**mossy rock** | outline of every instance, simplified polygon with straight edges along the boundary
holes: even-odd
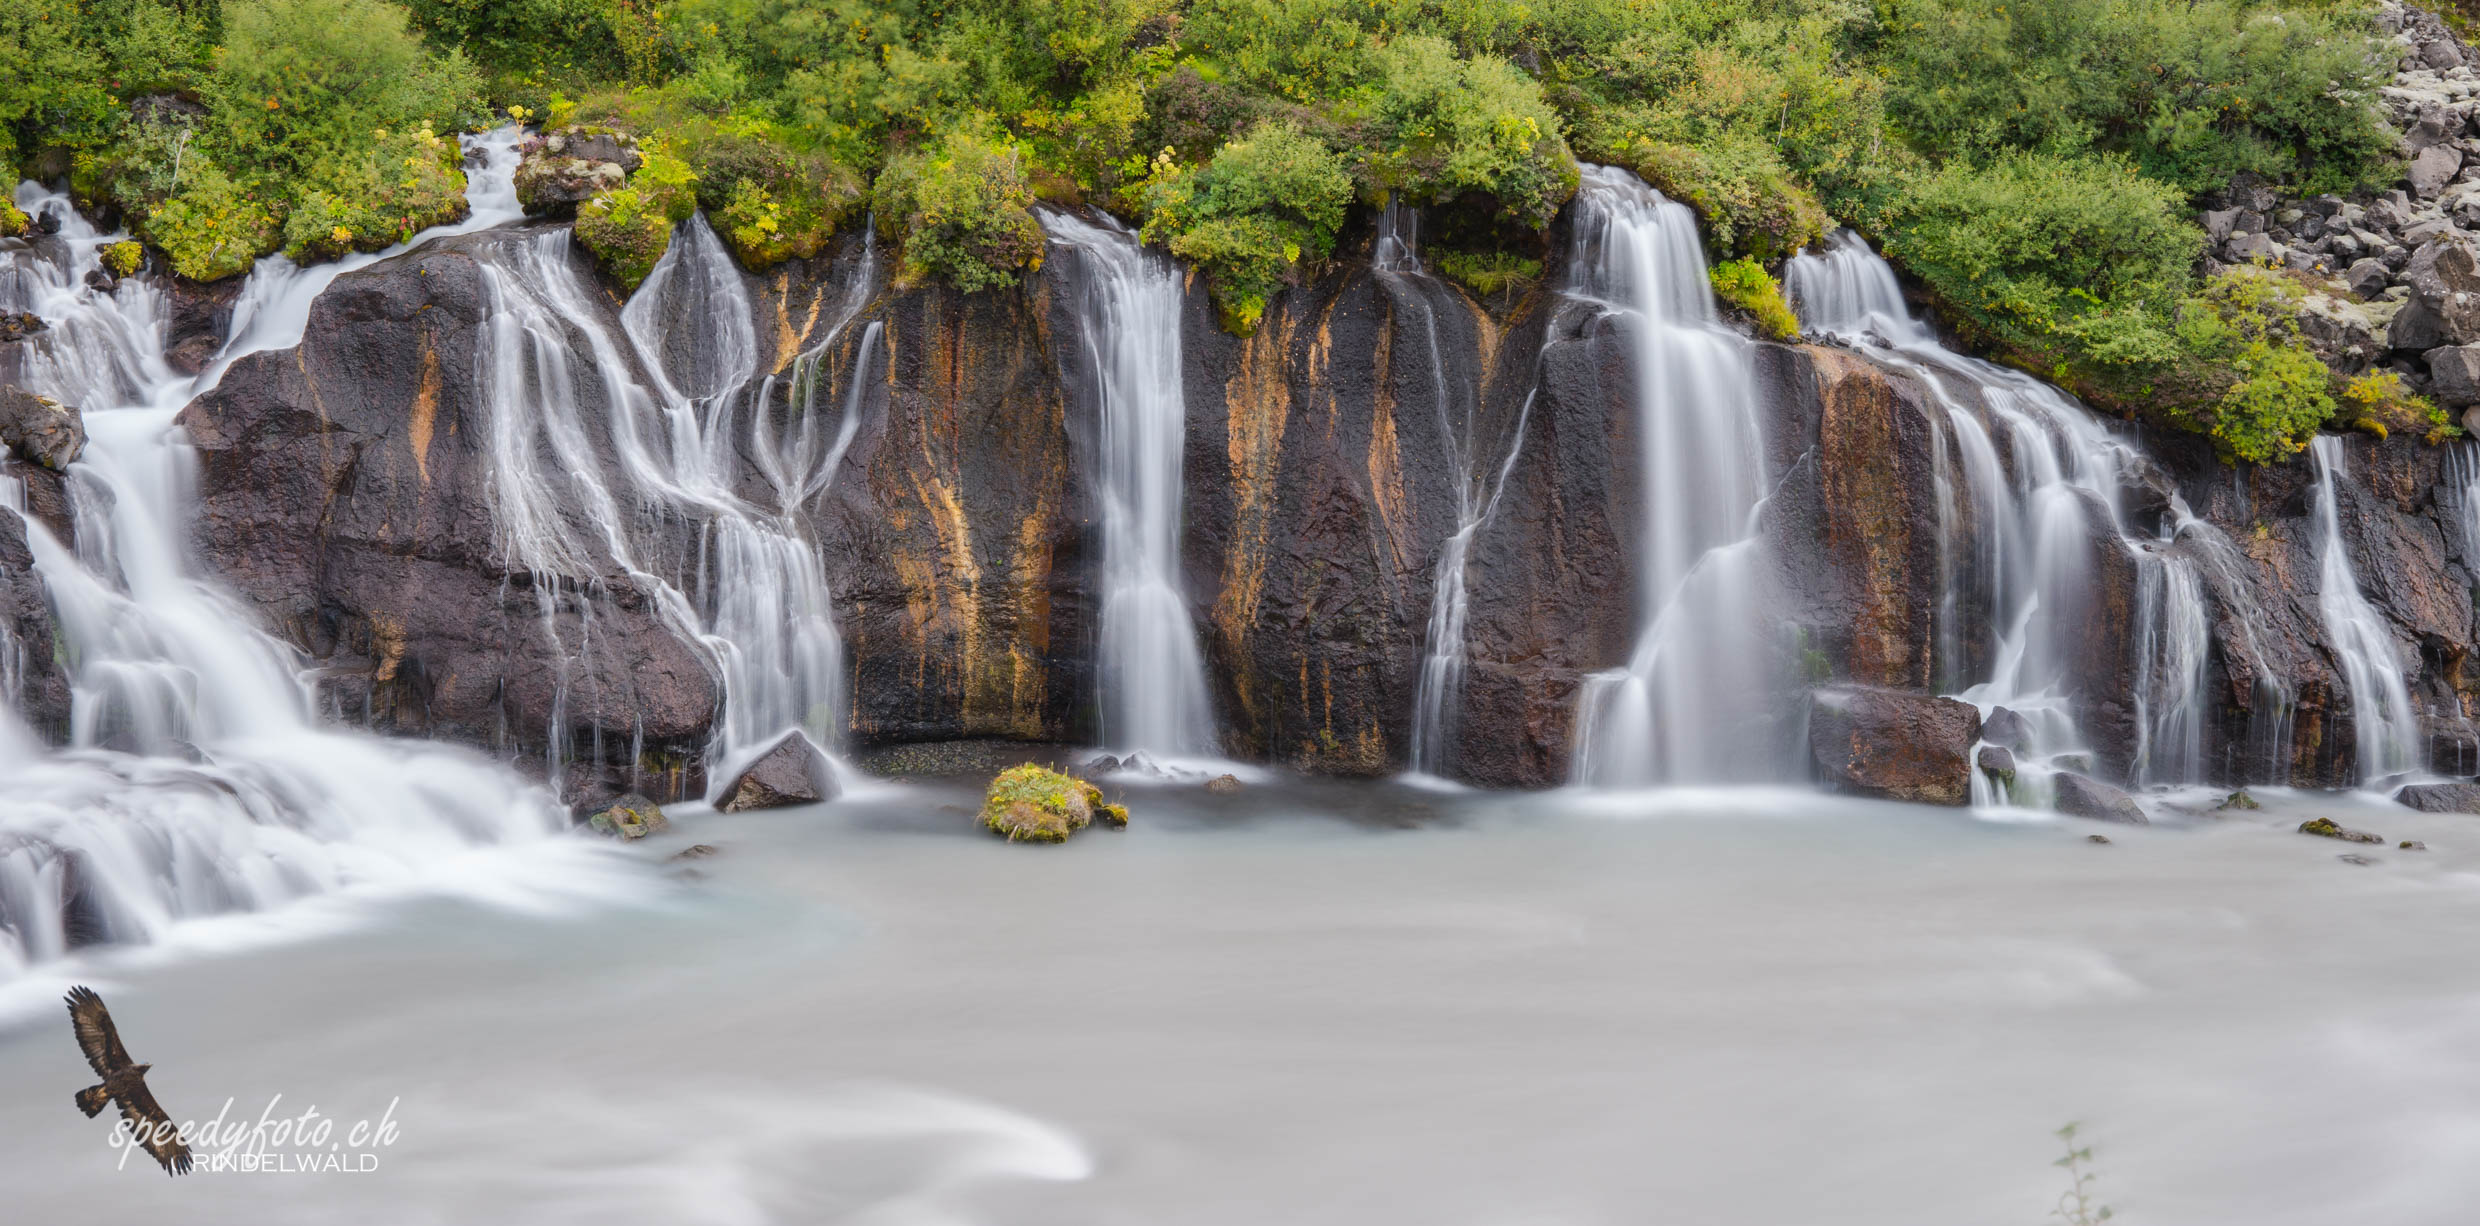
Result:
[[[0,198],[0,237],[11,237],[22,236],[28,231],[31,223],[29,217],[11,201]]]
[[[663,832],[668,828],[668,821],[657,803],[639,794],[629,793],[588,818],[588,826],[597,833],[626,840],[632,840]]]
[[[99,254],[102,264],[117,277],[129,277],[137,272],[142,262],[143,252],[142,245],[135,241],[126,240],[106,245]]]
[[[2341,826],[2328,818],[2314,818],[2302,823],[2298,829],[2300,833],[2358,843],[2381,844],[2385,841],[2381,836]]]
[[[1108,825],[1124,828],[1128,817],[1123,807],[1107,803],[1100,788],[1053,769],[1027,763],[1002,772],[991,782],[979,817],[986,828],[1013,841],[1058,843],[1098,818]]]

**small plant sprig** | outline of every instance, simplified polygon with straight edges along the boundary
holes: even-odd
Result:
[[[2066,1145],[2066,1154],[2052,1164],[2069,1172],[2071,1181],[2070,1188],[2061,1194],[2051,1215],[2072,1226],[2096,1226],[2113,1218],[2115,1212],[2108,1206],[2094,1203],[2092,1188],[2098,1176],[2085,1168],[2093,1161],[2090,1146],[2078,1147],[2075,1142],[2079,1126],[2071,1121],[2054,1134]]]

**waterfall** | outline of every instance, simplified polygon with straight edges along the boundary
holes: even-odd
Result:
[[[193,457],[173,416],[244,353],[298,343],[309,300],[340,268],[296,269],[278,256],[261,262],[240,298],[251,310],[204,375],[179,378],[164,359],[165,299],[146,276],[123,278],[109,295],[85,286],[103,246],[124,236],[99,234],[62,199],[28,183],[16,195],[30,213],[49,206],[65,220],[60,234],[1,255],[0,309],[35,311],[50,328],[25,341],[24,384],[84,411],[89,445],[64,478],[76,528],[73,548],[26,511],[19,478],[0,478],[0,503],[22,519],[72,682],[71,745],[46,751],[12,711],[0,716],[0,769],[9,780],[9,801],[0,811],[0,975],[89,943],[154,941],[181,919],[265,908],[346,885],[405,880],[474,846],[540,837],[560,826],[546,796],[487,759],[448,747],[380,738],[319,724],[311,679],[295,651],[258,628],[230,595],[192,568],[187,540],[195,515]],[[480,228],[514,217],[493,207],[514,171],[513,130],[473,140],[485,163],[474,172],[469,220],[416,238]]]
[[[1491,520],[1518,458],[1533,400],[1529,394],[1506,438],[1494,450],[1482,436],[1480,391],[1466,382],[1449,382],[1439,328],[1436,296],[1460,302],[1422,268],[1417,251],[1417,212],[1392,201],[1384,210],[1373,246],[1372,269],[1401,309],[1417,318],[1427,360],[1428,388],[1455,481],[1456,527],[1440,547],[1413,713],[1410,764],[1415,775],[1440,776],[1448,769],[1469,648],[1467,634],[1470,606],[1465,567],[1475,535]]]
[[[1693,214],[1622,170],[1587,166],[1575,207],[1572,295],[1600,307],[1628,346],[1636,390],[1643,510],[1635,571],[1639,634],[1629,665],[1588,678],[1582,694],[1573,779],[1592,786],[1622,786],[1777,776],[1781,755],[1773,753],[1757,586],[1760,545],[1754,528],[1766,481],[1752,342],[1720,323]]]
[[[2362,595],[2340,528],[2336,480],[2346,470],[2340,437],[2320,433],[2310,445],[2317,478],[2315,490],[2319,562],[2319,605],[2329,645],[2351,698],[2358,781],[2370,785],[2385,778],[2423,768],[2420,720],[2409,698],[2401,654],[2389,626]]]
[[[1947,576],[1938,629],[1943,683],[1987,714],[2002,706],[2026,717],[2032,742],[2017,751],[2026,798],[2037,797],[2050,764],[2090,769],[2090,750],[2075,717],[2085,596],[2094,589],[2094,540],[2116,541],[2136,567],[2135,628],[2130,645],[2136,713],[2130,777],[2141,784],[2200,781],[2207,775],[2204,750],[2210,622],[2198,563],[2226,563],[2233,548],[2171,493],[2156,533],[2129,525],[2123,481],[2147,463],[2133,445],[2112,435],[2071,397],[2028,376],[1953,352],[1906,310],[1892,268],[1848,231],[1788,262],[1785,287],[1806,330],[1850,345],[1870,361],[1915,376],[1944,417],[1938,460]],[[1976,770],[1976,803],[2000,802]],[[1988,644],[1976,668],[1966,640]],[[1971,610],[1987,618],[1981,626],[1962,624]]]
[[[1104,565],[1099,650],[1103,742],[1114,750],[1139,750],[1157,759],[1215,755],[1215,732],[1201,651],[1179,578],[1186,404],[1182,392],[1180,327],[1183,277],[1173,263],[1143,249],[1134,233],[1047,209],[1040,215],[1048,240],[1080,256],[1073,286],[1079,326],[1081,390],[1098,422]]]
[[[514,234],[489,250],[482,266],[489,304],[481,329],[480,393],[492,434],[489,496],[502,558],[532,577],[541,626],[564,662],[591,650],[593,606],[604,597],[606,562],[646,595],[675,634],[703,651],[722,686],[722,709],[708,751],[710,793],[724,788],[747,762],[793,732],[833,757],[845,723],[843,656],[822,561],[800,512],[829,485],[856,428],[859,399],[880,334],[874,322],[864,336],[834,445],[820,447],[815,409],[823,356],[855,312],[874,272],[868,261],[826,339],[795,361],[792,388],[802,399],[792,439],[780,438],[770,413],[778,379],[760,379],[754,305],[728,251],[701,215],[690,220],[614,320],[572,255],[568,229]],[[561,676],[546,765],[558,778],[575,746],[564,728],[569,678]],[[747,439],[771,506],[741,494],[742,440]],[[576,641],[561,641],[561,614],[578,615]]]

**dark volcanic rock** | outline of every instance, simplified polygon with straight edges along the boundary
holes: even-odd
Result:
[[[502,561],[487,487],[491,424],[479,400],[478,349],[485,298],[475,251],[507,235],[456,239],[340,276],[313,308],[301,348],[246,357],[179,417],[197,448],[201,482],[195,546],[216,572],[325,669],[339,707],[386,731],[516,749],[520,760],[540,761],[549,740],[565,739],[584,776],[564,782],[574,796],[609,796],[700,752],[716,709],[717,688],[703,657],[677,637],[637,582],[620,569],[547,583]],[[675,788],[696,790],[695,778],[674,772]]]
[[[13,386],[0,386],[0,447],[21,460],[57,471],[65,469],[81,455],[87,436],[77,409]]]
[[[1980,714],[1969,704],[1942,697],[1880,689],[1840,688],[1817,690],[1810,718],[1810,743],[1823,778],[1843,791],[1929,804],[1963,805],[1969,798],[1970,751],[1979,734]]]
[[[831,764],[805,734],[788,732],[727,785],[717,806],[721,812],[735,812],[816,802],[834,798],[840,791]]]
[[[2124,791],[2077,773],[2061,772],[2053,778],[2057,811],[2073,816],[2130,824],[2149,824],[2149,820],[2140,806]]]
[[[635,139],[619,132],[571,126],[530,139],[524,147],[522,160],[514,175],[514,186],[520,203],[530,216],[565,216],[573,214],[578,205],[599,194],[625,186],[629,175],[637,169],[641,161]]]
[[[2416,810],[2433,813],[2457,813],[2480,814],[2480,783],[2459,782],[2453,783],[2407,785],[2393,795],[2396,802]]]
[[[13,692],[0,692],[0,698],[43,738],[56,743],[66,740],[71,710],[69,682],[57,659],[52,614],[40,576],[35,573],[23,523],[17,515],[0,510],[0,683],[13,683]]]
[[[2386,840],[2382,836],[2341,826],[2328,818],[2314,818],[2302,823],[2298,829],[2300,833],[2357,843],[2382,845]]]

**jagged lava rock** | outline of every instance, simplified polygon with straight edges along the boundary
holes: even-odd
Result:
[[[1926,804],[1963,805],[1969,798],[1970,751],[1980,732],[1981,716],[1973,706],[1950,698],[1882,689],[1851,687],[1816,690],[1810,718],[1810,745],[1818,767],[1828,782],[1848,792]]]

